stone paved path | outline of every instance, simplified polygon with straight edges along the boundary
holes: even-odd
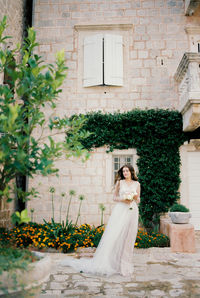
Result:
[[[51,254],[52,258],[52,271],[49,280],[43,285],[43,289],[39,298],[52,297],[126,297],[145,297],[143,298],[170,297],[193,298],[200,297],[200,245],[195,254],[171,253],[169,248],[135,249],[134,254],[135,271],[131,278],[127,278],[117,275],[107,278],[78,273],[73,269],[69,267],[62,267],[59,264],[66,255],[60,254]]]

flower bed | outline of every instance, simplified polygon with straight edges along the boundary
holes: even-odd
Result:
[[[105,227],[92,227],[88,224],[84,224],[79,227],[76,227],[72,225],[68,228],[64,227],[60,224],[54,224],[50,223],[44,224],[30,223],[19,227],[16,227],[9,231],[2,229],[0,238],[0,242],[6,244],[13,243],[11,244],[20,247],[34,247],[40,250],[44,250],[47,248],[54,248],[63,252],[66,253],[66,252],[75,250],[79,247],[97,247],[103,233]]]
[[[97,247],[102,235],[104,230],[104,226],[97,227],[91,226],[87,224],[84,224],[78,227],[71,225],[64,227],[60,224],[52,223],[40,224],[34,223],[30,223],[19,227],[16,227],[9,231],[5,230],[1,230],[0,243],[5,244],[11,243],[18,247],[29,247],[36,248],[40,250],[45,250],[48,248],[53,248],[60,251],[65,253],[71,251],[75,250],[79,247]],[[163,234],[155,233],[148,234],[143,230],[141,228],[138,232],[135,244],[135,247],[139,248],[158,247],[164,247],[169,246],[169,238]]]

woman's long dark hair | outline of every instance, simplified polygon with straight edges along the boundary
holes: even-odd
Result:
[[[133,167],[134,166],[128,165],[130,164],[126,164],[124,165],[119,169],[115,178],[115,183],[120,180],[124,180],[125,178],[123,174],[123,168],[126,167],[128,168],[131,173],[131,179],[135,181],[139,180],[138,179],[135,173],[135,171]]]

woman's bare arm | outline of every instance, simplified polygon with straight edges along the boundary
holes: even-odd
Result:
[[[138,181],[138,186],[136,192],[138,193],[134,196],[134,200],[137,202],[135,203],[140,203],[140,197],[141,189],[140,184]]]
[[[119,195],[120,183],[120,181],[117,181],[115,187],[114,195],[113,200],[119,202],[121,202],[121,199]]]

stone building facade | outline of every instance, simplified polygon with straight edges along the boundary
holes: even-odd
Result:
[[[192,1],[174,0],[74,0],[34,0],[33,11],[33,25],[37,32],[37,38],[40,44],[38,50],[47,62],[53,62],[57,51],[64,49],[68,68],[68,74],[63,86],[63,91],[59,99],[56,112],[60,116],[102,110],[103,112],[126,111],[137,108],[143,109],[150,108],[179,109],[181,112],[181,106],[178,88],[182,81],[177,81],[174,76],[185,52],[199,52],[200,29],[199,7],[193,5]],[[106,206],[105,217],[105,223],[112,209],[113,177],[114,167],[130,158],[132,164],[136,166],[137,155],[134,149],[118,151],[108,154],[106,152],[106,148],[100,148],[95,150],[90,159],[85,163],[78,161],[67,161],[61,160],[58,164],[60,171],[60,177],[36,177],[29,183],[40,190],[40,198],[29,202],[29,208],[35,208],[34,216],[36,220],[51,219],[51,204],[49,187],[53,185],[56,189],[55,197],[56,215],[59,219],[60,193],[74,189],[79,194],[85,195],[86,199],[83,203],[80,222],[85,222],[97,225],[100,221],[99,202]],[[94,75],[97,68],[96,62],[99,56],[93,61],[93,55],[87,54],[87,46],[91,43],[96,43],[93,48],[95,53],[99,51],[98,42],[103,39],[106,54],[106,41],[111,36],[120,36],[122,43],[122,52],[118,54],[123,63],[117,70],[122,76],[121,84],[115,82],[103,86],[100,78],[99,83],[94,83],[86,75]],[[196,177],[200,176],[199,168],[200,152],[197,139],[185,144],[181,148],[182,167],[181,174],[182,178],[181,193],[181,201],[191,208],[195,218],[194,223],[197,230],[199,225],[200,204],[198,199]],[[71,217],[75,219],[79,204],[78,199],[74,198],[71,210]],[[66,211],[67,199],[63,199],[62,218],[64,219]]]
[[[61,116],[100,110],[104,112],[125,111],[137,108],[144,109],[152,108],[177,109],[182,112],[184,121],[184,131],[195,131],[190,142],[183,145],[180,149],[182,162],[181,175],[181,201],[192,210],[194,227],[199,230],[200,204],[198,189],[198,183],[200,176],[200,147],[198,138],[200,93],[198,81],[199,74],[200,30],[199,6],[191,0],[47,0],[33,0],[33,25],[36,30],[39,43],[38,52],[48,62],[53,62],[57,51],[64,49],[68,68],[68,75],[62,87],[63,91],[59,98],[55,115]],[[60,216],[61,193],[72,189],[76,191],[77,195],[72,201],[70,213],[71,218],[75,220],[79,207],[78,195],[83,194],[86,198],[83,202],[81,213],[80,223],[100,224],[100,215],[99,204],[102,203],[106,206],[105,217],[106,222],[113,206],[113,181],[114,173],[119,166],[125,162],[130,162],[136,167],[137,154],[134,149],[117,151],[107,154],[105,148],[99,148],[92,153],[90,159],[85,163],[75,160],[60,160],[57,164],[60,170],[60,176],[41,177],[36,175],[28,184],[37,188],[40,193],[39,197],[27,203],[29,209],[34,209],[34,220],[42,222],[43,218],[48,220],[52,217],[51,208],[51,197],[49,191],[50,186],[55,186],[55,216],[58,221]],[[24,1],[20,0],[11,1],[0,0],[1,8],[0,15],[8,14],[9,34],[14,36],[14,40],[19,42],[22,36],[23,10]],[[69,196],[63,199],[61,213],[64,220]],[[103,75],[99,69],[99,63],[102,63],[102,56],[104,60],[104,66]],[[195,54],[183,56],[187,52]]]

